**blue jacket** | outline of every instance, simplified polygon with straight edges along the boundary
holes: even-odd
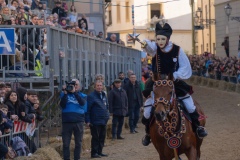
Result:
[[[80,92],[79,92],[64,94],[64,92],[62,92],[60,96],[61,98],[60,107],[61,105],[62,111],[62,123],[69,123],[84,122],[85,118],[85,114],[87,111],[87,101],[86,103],[87,96],[84,94]]]
[[[13,122],[6,116],[8,115],[4,115],[1,111],[0,113],[2,118],[8,119],[6,120],[8,121],[1,124],[0,125],[0,130],[2,133],[3,134],[4,134],[4,130],[7,129],[12,129],[13,127]]]
[[[100,93],[96,91],[93,92],[89,94],[87,98],[88,110],[86,116],[86,123],[89,123],[93,125],[106,125],[109,118],[108,103],[106,95],[103,91],[102,93],[103,97],[104,97],[105,101],[100,97]]]

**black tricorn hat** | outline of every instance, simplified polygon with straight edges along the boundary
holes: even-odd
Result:
[[[157,23],[156,26],[155,31],[156,35],[163,35],[167,37],[167,38],[171,38],[170,37],[172,33],[172,29],[171,26],[167,23],[165,23],[162,27],[160,23]]]
[[[146,98],[148,98],[148,96],[150,96],[152,90],[153,92],[153,89],[151,88],[146,88],[146,89],[142,91],[143,96]]]

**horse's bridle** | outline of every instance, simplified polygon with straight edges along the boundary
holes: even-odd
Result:
[[[170,111],[170,108],[171,102],[167,100],[163,97],[161,97],[157,100],[155,100],[153,106],[156,107],[157,107],[158,103],[161,103],[165,106],[164,107],[167,115]],[[169,80],[159,80],[154,82],[154,87],[155,87],[165,86],[174,87],[173,81]]]
[[[161,97],[157,100],[155,100],[153,106],[156,107],[157,107],[158,103],[162,103],[164,107],[166,113],[167,115],[170,111],[170,108],[171,102],[167,100],[163,97]],[[159,81],[155,81],[153,86],[155,87],[166,86],[172,87],[174,91],[174,86],[173,81],[169,80],[157,80]],[[172,98],[174,94],[174,93],[173,91],[172,94]]]
[[[155,100],[153,106],[156,107],[157,107],[158,103],[162,103],[164,106],[166,113],[167,115],[170,111],[170,107],[171,103],[163,97],[161,97],[157,100]]]

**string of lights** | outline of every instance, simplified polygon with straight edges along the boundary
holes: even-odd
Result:
[[[104,3],[94,2],[86,2],[79,0],[74,0],[74,2],[86,3],[90,4],[88,3],[93,4],[106,5]],[[155,4],[159,4],[172,2],[177,1],[181,1],[179,0],[167,0],[169,1],[160,2],[156,3],[158,2],[154,3]],[[118,6],[128,8],[126,7],[130,8],[133,6],[128,6],[120,5],[110,4],[110,6]],[[134,5],[134,7],[139,7],[148,6],[152,4],[151,2],[151,4],[141,5],[136,5],[138,6]]]

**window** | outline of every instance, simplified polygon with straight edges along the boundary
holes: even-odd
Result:
[[[151,20],[154,16],[157,16],[159,18],[162,14],[161,8],[161,4],[152,3],[154,4],[150,4],[150,14],[151,18],[150,16]]]
[[[130,22],[130,7],[126,7],[125,10],[126,8],[126,22]],[[127,2],[126,1],[125,6],[129,6],[129,2]]]
[[[216,54],[216,47],[214,42],[213,45],[213,54]]]
[[[120,7],[120,4],[118,2],[117,7],[117,23],[120,23],[121,21]]]
[[[111,4],[108,8],[108,21],[107,25],[111,25],[112,23],[112,7]]]

